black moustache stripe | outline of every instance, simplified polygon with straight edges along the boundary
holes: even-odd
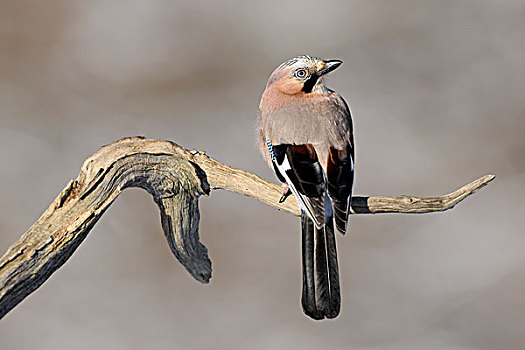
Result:
[[[310,78],[306,80],[303,86],[302,91],[306,93],[311,93],[313,88],[317,82],[319,78],[320,77],[316,74],[313,74]]]

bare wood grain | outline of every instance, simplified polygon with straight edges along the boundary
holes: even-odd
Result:
[[[123,190],[128,187],[142,187],[152,195],[160,210],[162,226],[170,248],[177,259],[195,279],[206,284],[211,277],[211,263],[205,246],[200,243],[198,231],[199,217],[198,199],[212,190],[221,189],[234,192],[254,198],[266,204],[295,215],[300,215],[296,202],[291,197],[283,203],[278,202],[281,195],[280,186],[269,182],[249,172],[228,166],[209,157],[203,152],[189,151],[171,142],[132,137],[125,138],[103,147],[85,161],[76,180],[71,180],[55,200],[37,221],[0,259],[0,319],[8,312],[49,278],[52,273],[65,263],[81,243],[98,220]],[[447,210],[494,179],[495,175],[486,175],[449,194],[440,197],[424,198],[402,196],[352,197],[352,214],[374,213],[424,213]]]

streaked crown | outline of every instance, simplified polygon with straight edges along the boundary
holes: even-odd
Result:
[[[275,69],[268,80],[267,89],[277,89],[278,91],[287,95],[308,94],[312,93],[325,94],[331,92],[323,85],[323,76],[332,71],[341,65],[342,61],[338,60],[325,60],[307,55],[301,55],[288,60]]]

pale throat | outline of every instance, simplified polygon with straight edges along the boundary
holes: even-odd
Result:
[[[326,95],[331,93],[333,91],[328,88],[325,86],[322,76],[316,83],[310,93],[317,94],[321,94]]]

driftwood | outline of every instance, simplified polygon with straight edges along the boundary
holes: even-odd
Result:
[[[188,151],[171,142],[132,137],[123,139],[103,147],[85,161],[77,179],[71,180],[55,200],[38,220],[7,252],[0,260],[0,318],[36,289],[72,255],[104,212],[126,187],[142,187],[152,195],[160,210],[163,230],[173,254],[193,277],[204,284],[211,278],[211,264],[206,247],[199,242],[198,226],[199,222],[198,197],[209,194],[210,190],[221,189],[243,194],[295,215],[301,214],[295,201],[292,197],[280,204],[281,188],[249,172],[231,167],[214,160],[200,151]],[[352,197],[352,214],[379,213],[424,213],[447,210],[494,179],[495,175],[486,175],[445,196],[430,198],[422,198],[407,196]]]

